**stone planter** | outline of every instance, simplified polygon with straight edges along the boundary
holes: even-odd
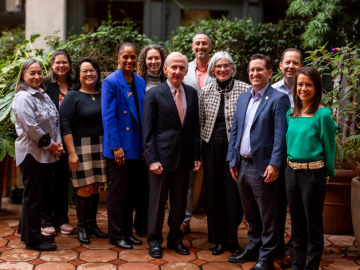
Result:
[[[352,179],[351,186],[351,209],[354,232],[355,239],[358,247],[358,252],[360,256],[360,248],[359,250],[360,242],[360,177],[355,177]]]
[[[327,191],[324,204],[323,218],[324,228],[324,233],[329,234],[334,234],[338,235],[345,234],[353,234],[353,227],[351,215],[351,180],[357,175],[351,170],[335,170],[336,178],[330,178],[327,187]]]

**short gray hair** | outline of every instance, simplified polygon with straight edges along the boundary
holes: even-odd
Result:
[[[171,58],[178,56],[180,56],[184,57],[186,64],[187,69],[188,67],[188,60],[186,56],[186,55],[183,54],[179,52],[171,52],[166,58],[164,64],[164,66],[168,67],[170,63]]]
[[[42,66],[40,62],[32,58],[31,59],[27,59],[22,65],[19,73],[18,80],[15,90],[15,93],[17,93],[21,91],[26,91],[29,86],[27,86],[22,76],[25,75],[29,66],[35,63],[39,64],[39,65],[42,69]],[[44,90],[46,89],[43,82],[42,82],[40,86],[40,88],[44,89]]]
[[[196,36],[202,34],[202,35],[206,35],[207,36],[209,41],[209,45],[211,45],[211,40],[210,36],[206,33],[202,31],[200,31],[196,33],[193,38],[193,42],[194,44],[194,40]]]
[[[234,77],[236,74],[236,66],[233,60],[233,59],[229,53],[225,51],[219,51],[213,55],[210,61],[208,68],[208,73],[210,77],[215,78],[214,67],[217,61],[221,60],[222,59],[227,59],[232,67],[233,71],[231,76]]]

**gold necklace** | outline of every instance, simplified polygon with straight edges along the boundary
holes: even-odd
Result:
[[[93,94],[90,94],[92,98],[93,101],[97,101],[96,100]]]

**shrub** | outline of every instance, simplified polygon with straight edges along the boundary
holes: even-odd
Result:
[[[17,28],[6,31],[2,31],[1,33],[0,42],[0,61],[6,60],[8,56],[12,55],[17,44],[18,44],[22,43],[25,39],[25,31],[23,28],[19,27]]]

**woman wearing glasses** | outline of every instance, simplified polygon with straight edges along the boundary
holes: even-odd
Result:
[[[242,251],[238,243],[237,230],[242,220],[243,214],[240,197],[237,188],[236,183],[232,178],[229,169],[229,165],[226,159],[229,137],[236,109],[237,101],[240,95],[248,90],[249,85],[243,82],[233,79],[236,73],[236,68],[232,58],[226,51],[220,51],[213,56],[209,64],[208,70],[210,77],[216,78],[216,82],[206,85],[201,89],[200,106],[200,124],[202,144],[202,158],[204,170],[204,178],[206,182],[206,186],[208,222],[208,241],[216,245],[212,252],[213,256],[221,254],[228,249],[237,254]]]
[[[41,229],[41,233],[46,236],[56,235],[56,231],[55,228],[60,228],[60,232],[63,234],[70,234],[73,232],[73,228],[69,225],[68,212],[68,197],[69,175],[68,156],[66,153],[60,156],[60,160],[53,164],[53,170],[49,180],[46,182],[44,196],[44,203],[42,212]],[[48,76],[44,78],[44,84],[46,88],[46,92],[53,102],[58,110],[59,110],[63,100],[70,88],[73,73],[71,69],[72,63],[69,54],[64,50],[56,50],[53,54],[51,62],[51,67]]]
[[[107,159],[110,183],[107,201],[108,215],[108,223],[109,241],[118,247],[126,249],[132,249],[134,245],[142,245],[141,241],[134,237],[132,232],[133,222],[132,217],[138,193],[138,187],[143,177],[145,162],[143,158],[142,117],[142,111],[145,92],[145,80],[132,72],[137,63],[137,48],[131,43],[122,43],[117,46],[116,50],[120,68],[105,79],[103,83],[102,100],[102,113],[104,129],[104,155]]]
[[[81,243],[88,244],[90,243],[89,235],[93,235],[98,238],[107,238],[107,235],[99,229],[96,223],[96,218],[99,196],[98,192],[100,184],[107,182],[107,176],[106,161],[102,154],[102,147],[103,129],[101,111],[101,93],[100,70],[96,62],[89,58],[82,58],[76,65],[74,78],[72,84],[72,89],[65,97],[60,108],[61,131],[63,138],[69,157],[68,161],[70,168],[70,177],[73,185],[77,190],[77,195],[75,199],[78,222],[77,226],[78,230],[78,238]]]

